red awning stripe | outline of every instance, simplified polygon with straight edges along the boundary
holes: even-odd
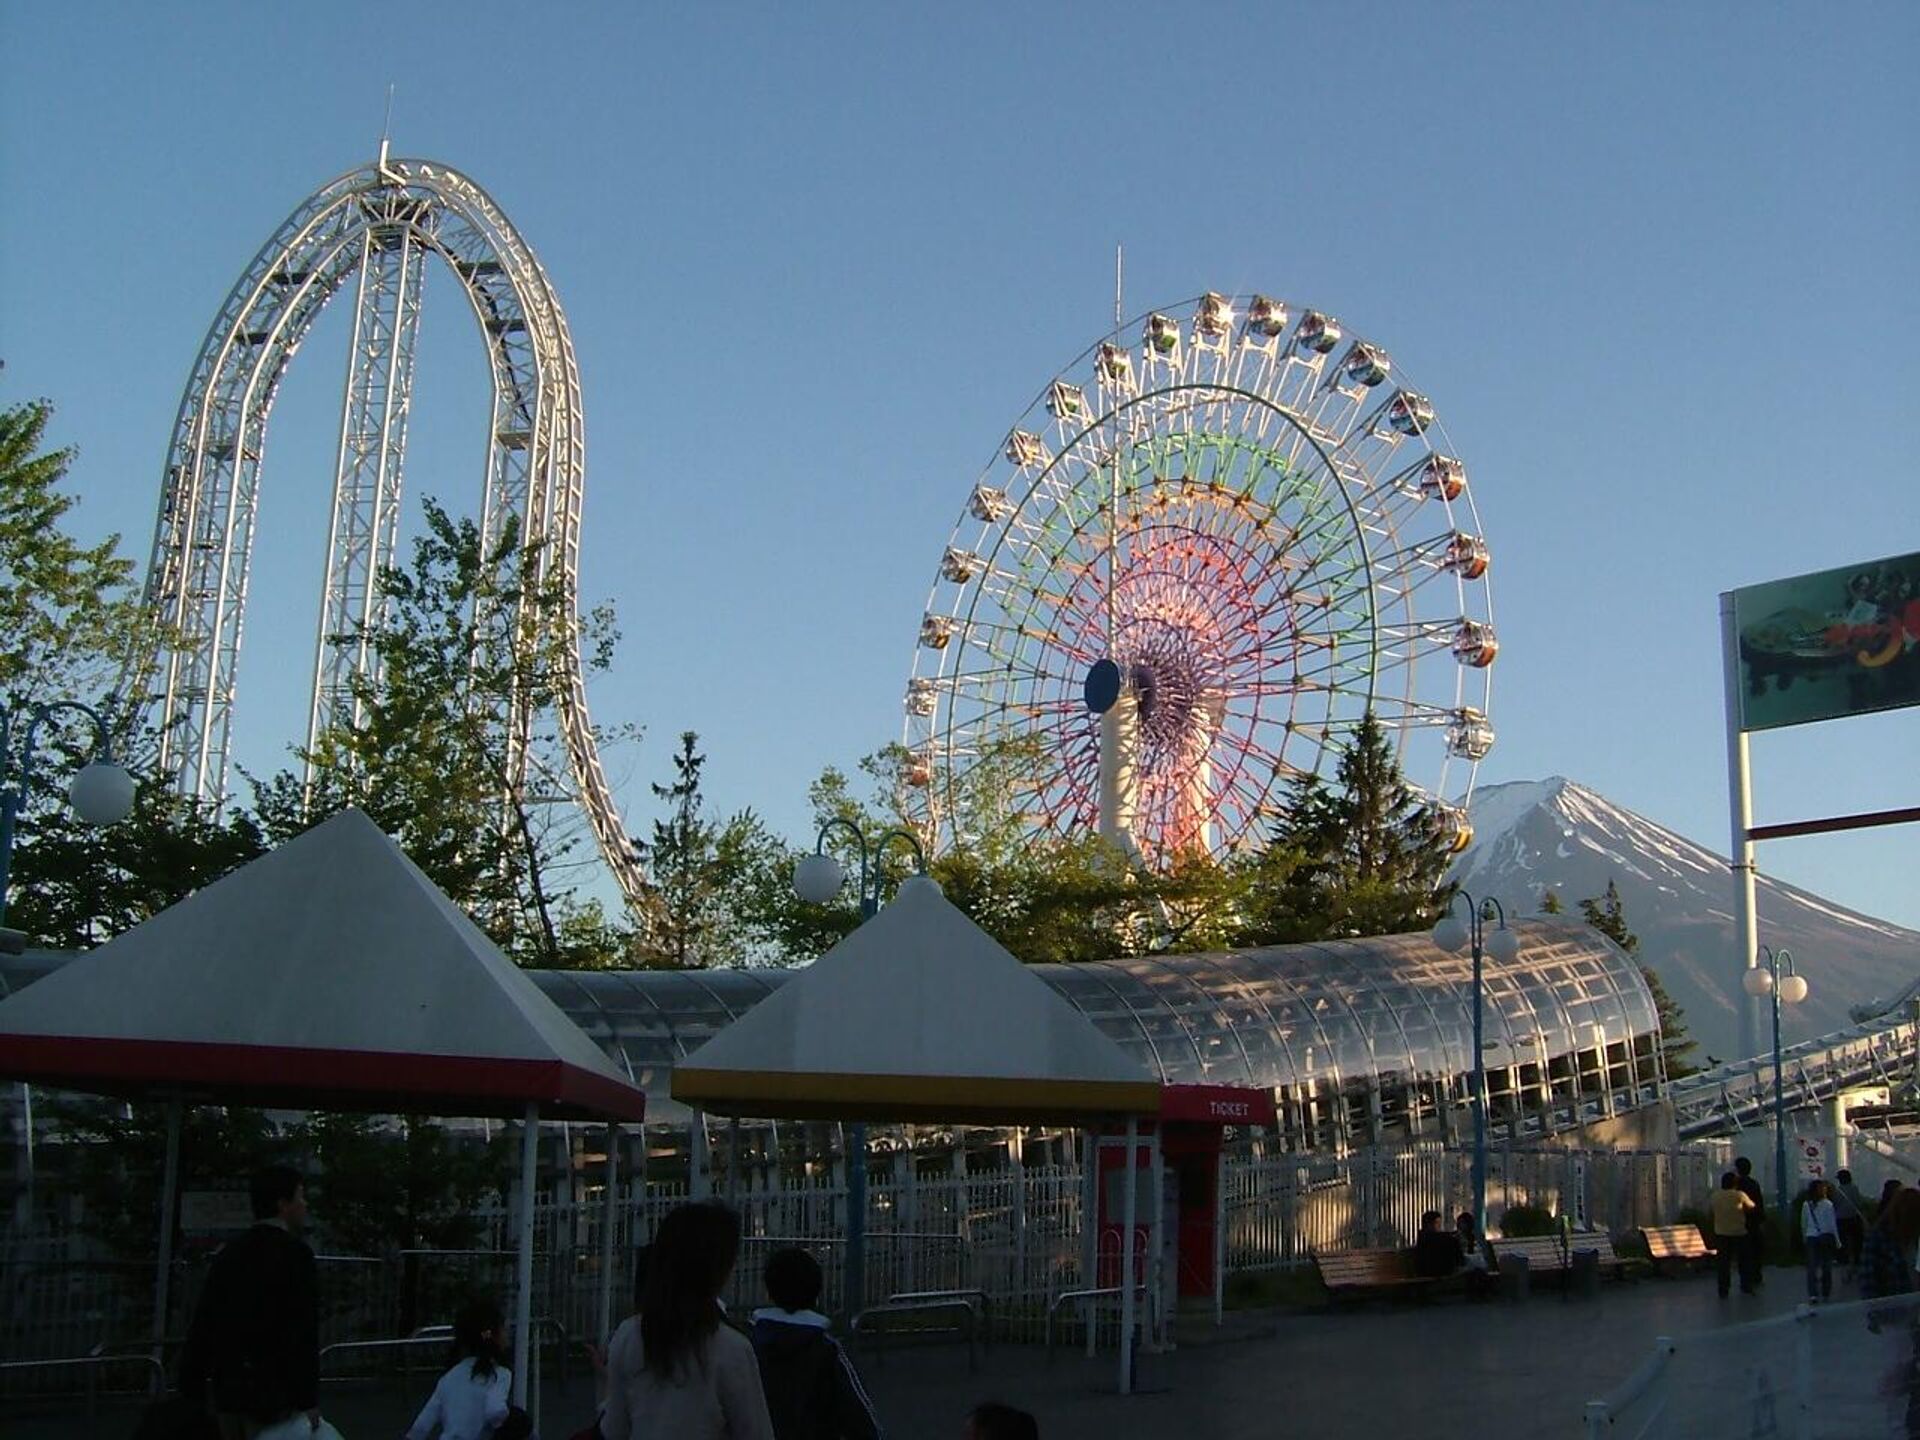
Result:
[[[57,1087],[114,1094],[210,1091],[219,1102],[259,1104],[280,1108],[346,1109],[470,1116],[516,1116],[532,1101],[550,1118],[608,1119],[636,1123],[644,1118],[645,1092],[562,1061],[97,1037],[0,1035],[0,1077]]]

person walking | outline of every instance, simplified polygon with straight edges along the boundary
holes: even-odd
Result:
[[[1865,1203],[1848,1168],[1841,1168],[1836,1173],[1831,1198],[1835,1207],[1840,1243],[1840,1256],[1850,1281],[1857,1273],[1867,1223]]]
[[[1752,1201],[1740,1188],[1734,1171],[1723,1173],[1719,1189],[1710,1196],[1709,1206],[1714,1245],[1718,1294],[1722,1299],[1729,1296],[1733,1270],[1736,1262],[1740,1263],[1742,1293],[1753,1293],[1746,1280],[1744,1256],[1747,1239],[1746,1218],[1752,1207]]]
[[[1801,1219],[1808,1297],[1811,1302],[1821,1303],[1832,1299],[1833,1268],[1840,1241],[1836,1212],[1826,1181],[1815,1179],[1809,1183],[1802,1203]]]
[[[804,1249],[789,1247],[774,1252],[764,1265],[764,1285],[772,1305],[754,1311],[751,1337],[777,1440],[882,1440],[874,1409],[844,1348],[829,1333],[830,1320],[816,1309],[825,1278],[816,1259]]]
[[[678,1206],[663,1219],[653,1239],[640,1312],[622,1323],[609,1344],[607,1358],[607,1402],[598,1424],[603,1440],[776,1440],[751,1341],[725,1323],[721,1299],[737,1261],[741,1227],[736,1213],[721,1204],[697,1203]]]
[[[304,1414],[310,1430],[320,1429],[317,1273],[313,1252],[299,1236],[308,1218],[303,1176],[289,1165],[271,1165],[252,1176],[248,1192],[254,1225],[216,1253],[192,1319],[180,1364],[180,1392],[205,1404],[214,1415],[222,1440],[250,1440],[261,1430]]]
[[[1764,1193],[1758,1181],[1753,1178],[1751,1160],[1743,1155],[1734,1160],[1738,1186],[1751,1202],[1751,1207],[1746,1213],[1747,1239],[1740,1252],[1741,1291],[1748,1293],[1758,1290],[1764,1283],[1763,1269],[1766,1215]]]
[[[500,1306],[490,1299],[477,1298],[462,1306],[454,1321],[455,1346],[460,1357],[443,1376],[406,1434],[406,1440],[432,1440],[437,1431],[440,1440],[502,1440],[515,1427],[509,1427],[511,1372],[501,1362],[505,1324]]]

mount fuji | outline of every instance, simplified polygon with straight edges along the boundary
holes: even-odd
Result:
[[[1470,812],[1475,840],[1456,862],[1451,877],[1476,897],[1492,896],[1520,915],[1538,913],[1545,890],[1556,891],[1571,918],[1578,918],[1578,900],[1602,895],[1610,879],[1618,885],[1627,924],[1642,942],[1640,955],[1683,1009],[1702,1064],[1708,1054],[1727,1060],[1740,1057],[1733,883],[1727,859],[1569,779],[1554,778],[1489,786],[1474,794]],[[1783,1038],[1790,1042],[1846,1027],[1851,1006],[1897,995],[1920,978],[1920,933],[1876,919],[1762,875],[1757,884],[1759,935],[1764,942],[1813,961],[1809,999],[1782,1011]]]

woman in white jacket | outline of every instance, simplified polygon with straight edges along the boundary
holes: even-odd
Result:
[[[599,1423],[603,1440],[642,1440],[670,1436],[677,1440],[775,1440],[751,1340],[724,1323],[720,1296],[732,1274],[738,1253],[740,1229],[737,1216],[723,1205],[686,1204],[667,1214],[654,1237],[639,1314],[623,1322],[610,1341],[607,1356],[607,1402]]]
[[[1811,1302],[1823,1302],[1831,1299],[1834,1261],[1839,1249],[1839,1233],[1835,1208],[1825,1181],[1816,1179],[1808,1185],[1801,1212],[1808,1296]]]

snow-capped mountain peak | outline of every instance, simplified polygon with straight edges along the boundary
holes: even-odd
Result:
[[[1738,972],[1733,921],[1733,882],[1727,858],[1564,777],[1487,786],[1472,801],[1473,842],[1456,863],[1452,877],[1476,897],[1494,896],[1516,914],[1534,913],[1549,889],[1575,914],[1578,900],[1601,895],[1610,879],[1619,887],[1628,924],[1642,939],[1642,960],[1653,967],[1684,1010],[1703,1051],[1731,1059],[1738,1046]],[[1844,1026],[1849,1006],[1899,991],[1920,976],[1920,934],[1853,911],[1762,875],[1759,884],[1760,937],[1806,958],[1819,957],[1819,982],[1786,1023],[1797,1037]]]

